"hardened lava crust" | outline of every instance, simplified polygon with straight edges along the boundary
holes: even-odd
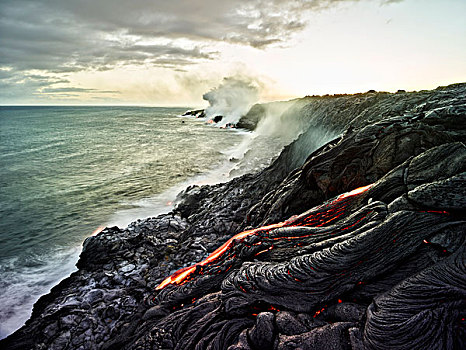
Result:
[[[125,229],[108,228],[85,241],[76,272],[61,282],[36,303],[31,317],[22,328],[0,342],[1,349],[226,349],[230,350],[347,349],[466,349],[466,251],[466,84],[457,84],[432,90],[410,93],[373,93],[303,98],[287,113],[309,126],[269,167],[257,173],[244,175],[224,184],[190,187],[182,193],[173,212],[133,223]],[[336,138],[322,145],[313,144],[317,126],[335,133]],[[260,120],[260,107],[254,107],[254,121]]]

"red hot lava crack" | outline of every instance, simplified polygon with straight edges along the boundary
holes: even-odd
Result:
[[[305,227],[319,227],[328,225],[338,219],[345,213],[347,204],[347,199],[360,195],[372,187],[372,184],[368,185],[343,194],[330,201],[312,209],[306,213],[301,215],[292,217],[286,221],[241,232],[231,238],[212,253],[204,260],[191,266],[180,269],[164,280],[155,289],[160,290],[164,288],[168,285],[181,285],[185,283],[197,274],[202,274],[204,267],[212,265],[233,248],[238,242],[242,242],[247,238],[253,236],[265,235],[272,230],[283,227],[294,227],[298,226]],[[275,240],[280,239],[292,240],[306,237],[302,234],[301,236],[283,237],[274,237]],[[257,254],[264,253],[265,249]],[[272,249],[272,247],[265,250]]]

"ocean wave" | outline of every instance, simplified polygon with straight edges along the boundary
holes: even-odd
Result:
[[[21,150],[14,151],[6,153],[0,154],[0,159],[2,159],[10,157],[16,157],[28,154],[31,154],[48,150],[56,148],[64,145],[66,141],[62,141],[54,142],[48,141],[46,144],[34,147],[32,147]]]
[[[75,264],[79,256],[81,250],[80,246],[71,248],[56,248],[48,252],[26,254],[21,257],[13,257],[0,263],[0,274],[2,277],[0,281],[0,299],[2,303],[0,310],[0,340],[23,325],[30,315],[33,305],[41,296],[50,291],[50,289],[69,274],[76,270]]]

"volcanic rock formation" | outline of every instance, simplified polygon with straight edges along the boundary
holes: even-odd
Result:
[[[466,349],[466,250],[466,101],[466,85],[458,84],[428,92],[387,94],[373,93],[327,97],[308,97],[297,101],[291,114],[309,126],[269,167],[258,173],[244,175],[225,184],[189,188],[182,194],[176,210],[171,213],[133,223],[125,229],[109,228],[86,240],[75,272],[38,301],[26,325],[0,343],[6,349],[319,349]],[[341,135],[325,145],[312,144],[313,132],[317,126]]]

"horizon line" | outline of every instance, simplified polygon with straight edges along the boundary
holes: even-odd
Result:
[[[133,107],[156,108],[177,108],[200,109],[204,109],[208,107],[196,106],[170,105],[165,105],[135,104],[128,104],[124,103],[120,104],[20,104],[0,104],[0,107]],[[373,90],[371,89],[367,91],[339,93],[313,94],[307,94],[303,96],[299,96],[281,100],[258,101],[253,104],[264,104],[272,102],[280,102],[296,100],[308,97],[322,97],[344,95],[353,95],[364,94],[369,92],[384,93],[395,94],[400,91],[403,91],[407,93],[414,93],[424,91],[431,91],[450,86],[457,85],[466,84],[466,80],[454,83],[442,84],[430,89],[426,88],[422,89],[410,90],[401,89],[389,91],[385,90]]]

